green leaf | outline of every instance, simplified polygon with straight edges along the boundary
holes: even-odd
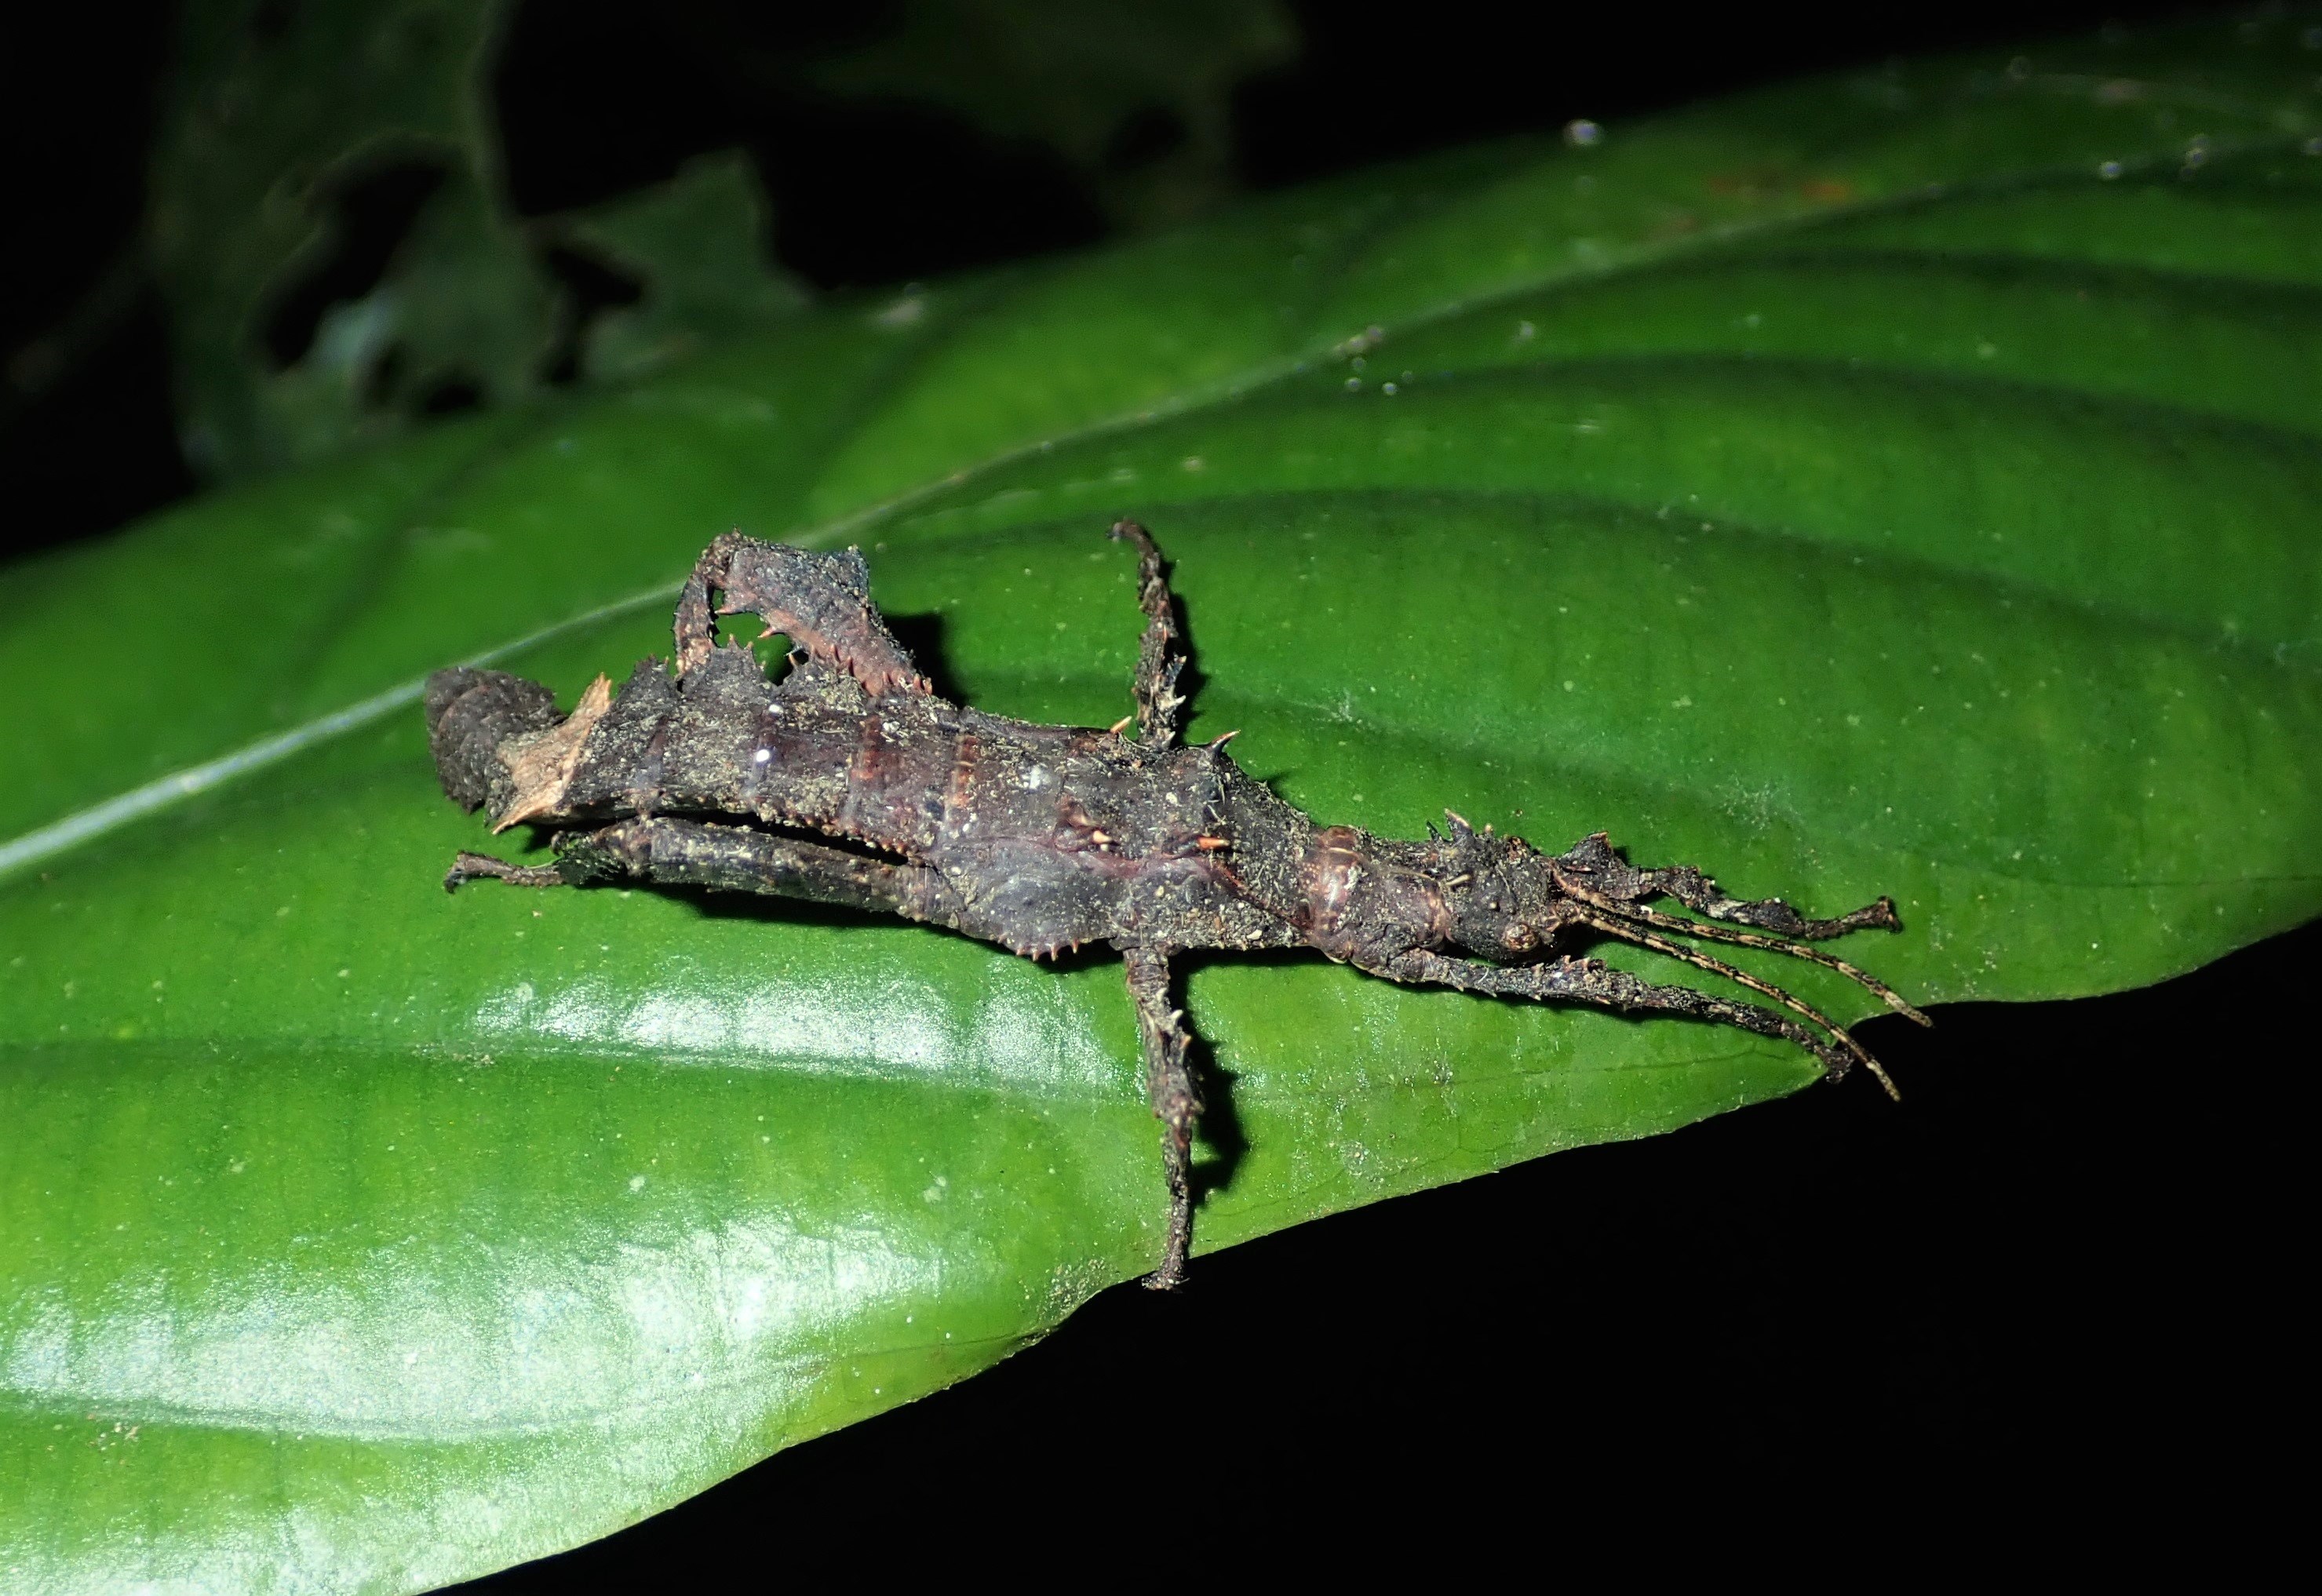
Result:
[[[1991,61],[1939,62],[1751,95],[1568,148],[1512,143],[1321,187],[1122,250],[797,319],[625,389],[443,427],[320,472],[265,482],[14,570],[0,595],[0,672],[14,685],[0,864],[0,1573],[10,1585],[413,1590],[574,1543],[653,1511],[769,1452],[983,1367],[1156,1259],[1164,1205],[1127,1002],[1110,961],[1045,969],[928,930],[635,892],[439,891],[444,862],[483,833],[434,790],[416,699],[425,670],[486,653],[566,692],[664,643],[672,586],[703,542],[727,525],[870,552],[878,595],[977,704],[1100,725],[1124,714],[1138,617],[1109,515],[1138,513],[1174,556],[1204,677],[1196,725],[1316,814],[1409,834],[1446,802],[1557,846],[1602,825],[1641,860],[1702,862],[1735,891],[1837,907],[1893,891],[1907,930],[1850,951],[1925,999],[2060,997],[2146,982],[2305,919],[2322,905],[2322,673],[2314,540],[2322,528],[2322,130],[2306,11]],[[1313,960],[1216,961],[1186,982],[1221,1099],[1198,1236],[1206,1248],[1574,1145],[1647,1134],[1807,1084],[1808,1060],[1725,1032],[1402,990]]]

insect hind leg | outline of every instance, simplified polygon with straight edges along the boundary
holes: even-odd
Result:
[[[1864,929],[1899,930],[1900,925],[1892,898],[1886,897],[1842,916],[1820,919],[1803,917],[1783,899],[1742,900],[1723,893],[1712,878],[1692,865],[1639,870],[1628,864],[1612,849],[1606,834],[1597,832],[1550,862],[1557,883],[1585,900],[1592,896],[1623,905],[1659,896],[1670,897],[1711,920],[1750,926],[1795,939],[1815,941],[1833,938]]]
[[[1188,1054],[1191,1038],[1181,1010],[1170,1007],[1167,949],[1140,944],[1123,947],[1128,985],[1137,1013],[1153,1113],[1161,1121],[1164,1169],[1169,1205],[1162,1262],[1145,1282],[1151,1289],[1170,1290],[1184,1281],[1189,1254],[1193,1198],[1191,1152],[1193,1128],[1204,1108]]]
[[[1533,964],[1504,966],[1415,949],[1381,959],[1354,961],[1364,971],[1403,983],[1439,985],[1479,994],[1592,1007],[1626,1014],[1659,1014],[1702,1020],[1790,1042],[1815,1055],[1834,1078],[1844,1075],[1859,1056],[1838,1040],[1842,1032],[1828,1036],[1766,1009],[1687,987],[1652,983],[1590,958],[1567,957]]]

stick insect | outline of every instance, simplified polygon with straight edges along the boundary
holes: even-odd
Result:
[[[1866,928],[1899,929],[1889,898],[1833,918],[1807,918],[1780,900],[1733,899],[1696,867],[1633,868],[1597,833],[1555,856],[1447,810],[1448,830],[1407,842],[1313,820],[1237,766],[1223,737],[1194,746],[1180,740],[1182,634],[1160,552],[1143,527],[1122,520],[1110,533],[1135,551],[1144,627],[1133,681],[1134,714],[1106,730],[1034,724],[952,704],[937,695],[873,606],[860,552],[819,552],[729,534],[708,545],[682,588],[674,616],[675,670],[648,658],[616,693],[600,675],[562,716],[546,687],[501,671],[455,667],[430,678],[425,712],[443,789],[466,808],[488,807],[496,833],[525,822],[553,831],[555,862],[534,867],[461,852],[444,886],[485,877],[534,888],[632,880],[819,900],[946,927],[1034,959],[1105,943],[1122,955],[1160,1141],[1168,1212],[1155,1288],[1184,1279],[1193,1217],[1192,1141],[1203,1106],[1184,1011],[1172,1002],[1171,960],[1190,950],[1309,949],[1393,981],[1725,1025],[1805,1047],[1836,1077],[1859,1062],[1893,1091],[1884,1070],[1842,1026],[1788,992],[1693,945],[1695,940],[1771,950],[1841,972],[1915,1021],[1926,1017],[1873,976],[1809,944]],[[1739,984],[1772,1007],[1642,979],[1568,949],[1594,938],[1634,944]],[[791,669],[771,684],[749,644],[719,634],[719,619],[745,612],[790,641]],[[1671,898],[1692,917],[1649,907]]]

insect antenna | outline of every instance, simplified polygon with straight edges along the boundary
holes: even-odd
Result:
[[[1828,1032],[1838,1044],[1869,1071],[1892,1099],[1899,1101],[1899,1090],[1879,1062],[1845,1030],[1810,1005],[1778,987],[1705,953],[1677,944],[1623,919],[1589,915],[1581,917],[1581,922],[1607,935],[1639,945],[1722,976],[1766,997]]]
[[[1932,1027],[1933,1019],[1883,982],[1860,968],[1814,947],[1785,938],[1718,926],[1634,905],[1622,904],[1562,881],[1559,889],[1603,913],[1628,922],[1710,940],[1776,951],[1832,970],[1860,984],[1892,1009],[1921,1026]]]

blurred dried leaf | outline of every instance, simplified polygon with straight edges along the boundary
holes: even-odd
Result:
[[[745,156],[730,151],[697,159],[665,185],[571,215],[560,226],[562,239],[642,284],[637,303],[610,310],[593,320],[583,335],[582,372],[590,378],[622,378],[635,376],[804,306],[809,296],[792,281],[768,271],[763,247],[767,218],[760,187]]]
[[[370,3],[296,7],[270,0],[194,0],[182,14],[180,68],[157,144],[148,232],[151,265],[170,308],[182,436],[192,463],[210,476],[233,477],[315,457],[365,433],[393,430],[398,413],[377,388],[388,351],[407,343],[402,382],[437,382],[448,351],[488,398],[501,398],[525,380],[523,361],[507,351],[544,348],[550,330],[548,294],[517,286],[527,269],[514,235],[496,217],[491,138],[478,84],[507,8],[497,0],[374,0]],[[267,324],[288,289],[342,259],[347,241],[341,201],[358,182],[400,165],[438,168],[444,175],[367,301],[325,312],[312,352],[279,372],[266,348]],[[490,324],[481,348],[443,345],[448,326]],[[434,303],[443,294],[475,298],[464,312]]]
[[[1090,178],[1113,222],[1133,231],[1177,222],[1232,193],[1230,95],[1237,83],[1295,54],[1297,32],[1284,5],[1219,0],[1153,0],[1092,6],[1085,0],[905,0],[900,24],[864,45],[809,68],[808,78],[827,91],[853,96],[884,96],[944,106],[993,134],[1047,144]]]
[[[170,308],[181,433],[191,463],[212,479],[233,479],[324,458],[352,443],[398,433],[434,409],[517,403],[544,390],[564,337],[582,340],[580,376],[632,375],[752,321],[795,310],[805,296],[770,270],[759,250],[764,207],[740,157],[697,161],[669,184],[576,215],[526,223],[510,213],[487,96],[488,73],[512,7],[504,0],[376,0],[296,7],[270,0],[195,0],[184,15],[183,68],[156,151],[149,231],[152,268]],[[639,303],[575,328],[540,242],[568,239],[641,280]],[[410,209],[385,222],[359,214],[359,202],[400,182]]]

